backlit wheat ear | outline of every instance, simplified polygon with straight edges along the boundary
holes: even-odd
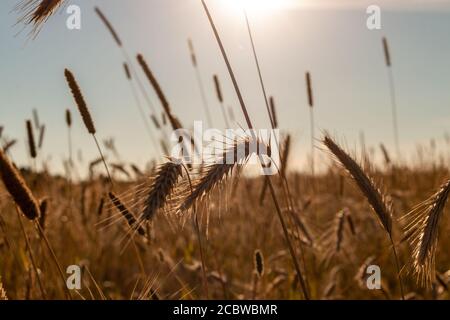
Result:
[[[71,91],[75,101],[77,105],[83,121],[87,129],[90,134],[95,134],[96,130],[91,116],[86,103],[79,87],[71,71],[65,68],[65,74],[66,80]]]
[[[139,234],[143,236],[145,235],[145,231],[141,226],[136,224],[137,221],[133,215],[126,207],[122,202],[114,193],[110,192],[109,191],[108,195],[111,201],[116,208],[122,215],[127,221],[128,225],[134,230],[136,230]]]
[[[174,162],[167,162],[159,167],[156,174],[155,179],[151,186],[146,198],[143,211],[141,217],[148,220],[153,218],[158,210],[164,207],[166,203],[172,192],[176,186],[178,180],[182,175],[182,165]]]
[[[27,133],[28,141],[29,151],[31,158],[35,159],[37,155],[37,154],[34,135],[31,121],[27,119],[26,124]]]
[[[217,163],[207,166],[204,174],[195,184],[194,182],[193,190],[183,201],[177,210],[180,212],[190,209],[195,204],[206,196],[218,185],[231,174],[237,164],[244,164],[250,155],[250,140],[247,138],[240,142],[235,142],[234,145],[227,150],[223,152],[222,156],[218,159]]]
[[[403,286],[400,271],[400,264],[393,239],[392,226],[393,207],[392,203],[388,197],[381,193],[380,189],[375,184],[372,178],[371,179],[356,162],[327,135],[325,135],[323,142],[325,145],[352,177],[359,189],[364,195],[377,216],[381,224],[387,233],[392,246],[393,255],[394,255],[397,272],[402,299],[405,299]]]
[[[254,254],[254,270],[260,278],[261,277],[262,277],[264,273],[264,258],[262,253],[260,250],[256,250]]]
[[[4,151],[0,151],[0,174],[7,190],[10,194],[23,213],[28,219],[33,220],[39,216],[39,207],[37,202],[32,193],[28,187],[18,171],[12,164],[3,152]]]
[[[368,201],[378,218],[381,224],[390,236],[392,233],[392,203],[386,196],[382,194],[380,190],[373,181],[355,161],[328,136],[326,135],[322,141],[325,145],[332,153],[340,163],[348,172],[352,177],[357,185]]]
[[[443,212],[450,192],[450,180],[447,180],[439,189],[438,191],[429,198],[416,206],[402,218],[407,221],[405,228],[405,233],[410,235],[408,241],[413,249],[413,255],[412,266],[417,277],[418,282],[422,285],[430,286],[434,280],[436,275],[435,266],[435,257],[438,238],[438,231]]]
[[[22,16],[18,20],[26,25],[32,25],[32,35],[37,35],[45,22],[46,22],[53,13],[57,11],[64,1],[65,0],[22,0],[15,8],[16,11],[22,12]]]

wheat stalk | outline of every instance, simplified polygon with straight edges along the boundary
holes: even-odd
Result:
[[[216,27],[213,19],[206,4],[205,0],[201,0],[204,9],[220,50],[233,84],[243,114],[249,130],[254,128],[238,84],[221,39]],[[265,178],[268,184],[272,199],[276,208],[276,212],[280,221],[290,254],[296,270],[297,276],[300,282],[303,294],[305,299],[309,300],[309,293],[298,262],[296,256],[294,249],[290,240],[286,223],[283,217],[281,209],[272,183],[269,176],[266,175]],[[256,139],[254,132],[252,130],[253,139]],[[270,114],[266,98],[266,104],[270,116]],[[260,158],[262,166],[263,160]]]
[[[37,202],[35,198],[22,177],[18,171],[14,166],[9,160],[2,150],[0,150],[0,175],[2,179],[7,190],[13,198],[15,202],[20,208],[23,213],[28,219],[33,220],[39,216],[39,207]]]
[[[111,176],[107,165],[96,136],[96,130],[90,113],[86,103],[76,80],[71,71],[65,68],[65,75],[67,83],[70,89],[77,106],[82,117],[82,119],[88,131],[92,136],[96,145],[105,168],[111,185],[113,186],[113,181]]]
[[[381,224],[387,233],[391,243],[397,269],[397,272],[402,298],[404,300],[403,286],[400,273],[400,265],[393,239],[392,228],[393,207],[390,198],[381,193],[381,190],[377,187],[372,178],[370,178],[358,164],[339,146],[326,134],[323,140],[324,144],[331,152],[352,177],[358,187],[365,197],[376,214]]]
[[[435,258],[438,239],[438,229],[442,216],[450,191],[450,180],[448,180],[440,186],[439,190],[426,200],[416,206],[402,218],[407,221],[405,228],[405,233],[409,235],[408,241],[413,249],[412,267],[417,277],[418,282],[422,285],[430,286],[436,276],[435,265]]]
[[[394,136],[395,144],[397,155],[398,160],[400,160],[401,153],[400,152],[399,135],[397,109],[396,94],[394,77],[392,69],[391,57],[387,40],[384,36],[382,39],[383,50],[385,58],[386,66],[388,70],[388,77],[390,93],[391,102],[392,116]]]
[[[326,134],[323,140],[324,144],[332,153],[352,177],[357,185],[368,201],[386,232],[390,235],[392,234],[392,204],[388,197],[382,194],[379,188],[375,184],[374,182],[354,160],[338,145]]]

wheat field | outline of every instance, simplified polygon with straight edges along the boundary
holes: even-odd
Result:
[[[15,164],[15,148],[22,137],[6,138],[7,123],[1,123],[0,178],[0,299],[145,299],[388,299],[449,299],[450,271],[449,238],[446,231],[450,228],[446,203],[450,188],[448,158],[450,144],[438,151],[433,143],[421,148],[413,162],[407,163],[383,146],[350,148],[343,140],[325,131],[320,132],[314,128],[314,74],[305,71],[305,89],[311,121],[311,155],[324,160],[327,166],[319,171],[313,159],[304,172],[291,169],[295,160],[291,154],[291,145],[296,142],[290,133],[281,131],[280,164],[275,175],[246,174],[246,163],[251,155],[248,144],[260,138],[249,135],[226,145],[216,156],[216,161],[233,156],[234,163],[217,162],[194,164],[180,162],[171,156],[168,132],[189,126],[180,118],[143,54],[129,52],[114,25],[100,8],[95,8],[95,13],[111,36],[111,41],[123,55],[124,85],[146,97],[145,91],[152,89],[158,99],[157,109],[144,110],[147,106],[138,106],[150,137],[161,150],[160,158],[148,159],[147,167],[140,167],[115,148],[114,141],[101,141],[89,101],[79,79],[89,75],[74,69],[61,70],[61,76],[72,99],[61,113],[68,135],[64,173],[54,173],[40,156],[47,124],[39,123],[38,110],[24,120],[29,162],[25,164]],[[204,103],[201,117],[208,119],[219,117],[232,127],[234,115],[224,104],[220,81],[231,81],[240,106],[233,111],[244,116],[246,129],[254,126],[235,72],[207,1],[200,1],[228,72],[226,80],[213,75],[215,91],[221,110],[213,112]],[[37,42],[46,22],[66,1],[25,0],[19,3],[20,21],[30,28],[33,40]],[[80,113],[80,124],[91,137],[99,156],[88,163],[80,163],[73,152],[71,131],[75,121],[74,113]],[[283,129],[273,97],[267,96],[249,21],[245,15],[265,104],[261,110],[269,115],[268,127]],[[79,288],[70,288],[70,266],[77,266],[82,270]],[[383,50],[387,71],[392,67],[387,39],[383,38],[379,47]],[[372,288],[370,266],[380,267],[380,281]],[[198,61],[193,43],[189,40],[190,60],[198,75]],[[397,144],[400,133],[397,125],[396,104],[392,103],[393,127]],[[182,138],[182,145],[195,151],[196,140]],[[79,172],[87,172],[87,178],[79,178]],[[272,149],[269,145],[265,156],[271,156]],[[202,78],[198,76],[198,84],[202,91]],[[372,161],[377,155],[384,161]],[[242,145],[245,152],[237,153]]]

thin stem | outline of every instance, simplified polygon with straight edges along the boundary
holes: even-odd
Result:
[[[193,209],[194,213],[194,225],[196,230],[197,238],[198,240],[200,253],[202,266],[202,276],[205,294],[206,298],[209,299],[209,294],[207,278],[206,273],[206,266],[201,238],[200,230],[198,221],[197,212],[195,204],[194,205]],[[192,182],[190,178],[189,171],[184,164],[181,164],[182,168],[185,170],[189,184],[191,192],[192,194],[193,190]]]
[[[241,93],[235,77],[230,63],[227,56],[221,40],[212,18],[210,14],[207,6],[205,0],[201,0],[206,14],[211,26],[225,62],[230,76],[240,104],[242,112],[243,112],[247,125],[249,129],[253,129],[253,126],[251,121]],[[309,295],[307,291],[305,283],[291,243],[289,236],[281,211],[273,186],[270,179],[270,176],[266,175],[265,177],[268,182],[269,187],[273,201],[275,205],[278,216],[282,225],[284,235],[290,251],[291,257],[294,263],[298,278],[301,284],[301,285],[305,299],[309,299]],[[256,140],[257,138],[254,131],[250,130],[252,135],[252,138]],[[263,159],[261,159],[260,163],[263,164]]]
[[[226,127],[227,128],[231,128],[230,125],[226,112],[225,107],[222,101],[221,104],[221,108],[224,120]]]
[[[112,179],[107,165],[104,157],[97,139],[95,135],[96,134],[92,134],[93,137],[100,155],[105,168],[111,185],[112,186],[114,187],[114,184]]]
[[[315,163],[314,144],[315,135],[314,118],[314,112],[313,107],[310,107],[310,127],[311,133],[310,131],[311,139],[311,146],[310,144],[311,150],[311,168],[312,178],[314,178],[315,174]]]
[[[44,239],[44,241],[57,268],[62,281],[66,296],[68,299],[72,299],[72,298],[71,294],[66,285],[66,280],[60,264],[59,263],[55,253],[51,246],[47,237],[43,231],[42,228],[38,222],[35,223],[35,224],[40,236]]]
[[[257,68],[260,83],[264,98],[265,102],[266,108],[271,125],[272,129],[274,129],[275,125],[272,113],[271,113],[266,92],[265,86],[263,80],[262,74],[260,68],[259,61],[257,56],[253,38],[249,21],[246,10],[244,8],[244,14],[246,22],[247,29],[249,36],[252,48],[253,54]]]
[[[392,235],[389,235],[390,241],[391,243],[394,256],[396,265],[398,278],[401,292],[402,300],[405,300],[403,284],[402,282],[400,265],[396,249],[394,242],[392,238]]]
[[[31,263],[37,278],[39,288],[43,299],[47,299],[41,280],[36,263],[28,237],[25,231],[25,229],[19,211],[16,206],[16,211],[20,224],[21,230],[25,239],[28,250],[30,257]]]
[[[129,82],[131,91],[139,112],[143,121],[150,140],[154,147],[156,152],[158,152],[158,144],[155,139],[154,137],[154,133],[153,133],[146,116],[144,111],[140,100],[138,96],[135,88],[133,84],[132,79],[130,79]],[[152,115],[155,116],[157,115]]]

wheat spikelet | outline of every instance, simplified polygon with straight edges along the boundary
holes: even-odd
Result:
[[[352,177],[357,185],[368,201],[378,218],[380,222],[390,236],[392,233],[392,204],[389,198],[381,193],[380,189],[375,184],[372,180],[356,162],[327,135],[322,139],[325,145],[332,153]]]
[[[209,193],[223,180],[227,178],[232,172],[236,165],[244,163],[250,155],[250,140],[247,138],[240,142],[235,142],[233,146],[223,152],[222,156],[218,159],[217,163],[208,166],[203,176],[194,184],[193,189],[180,205],[178,209],[179,212],[187,210]],[[239,152],[242,150],[242,146],[244,146],[245,150],[244,152]],[[230,163],[229,159],[235,159]]]
[[[109,191],[108,195],[111,201],[116,208],[122,215],[127,221],[128,225],[134,230],[136,230],[139,234],[143,236],[145,235],[145,231],[140,225],[136,225],[137,221],[133,215],[122,202],[114,193],[110,192]]]
[[[31,121],[27,119],[26,123],[27,135],[28,139],[28,143],[29,151],[31,158],[35,159],[37,155],[35,142],[33,130]]]
[[[171,161],[169,161],[160,166],[156,174],[155,179],[151,186],[146,198],[143,211],[141,215],[142,219],[146,219],[148,220],[154,217],[158,209],[163,208],[176,185],[178,179],[182,174],[182,165]]]
[[[64,1],[65,0],[22,0],[15,8],[16,11],[22,12],[22,14],[18,20],[26,25],[32,25],[33,27],[32,34],[38,34],[43,25],[49,18],[53,13],[57,11]]]
[[[20,208],[21,210],[28,219],[33,220],[39,216],[39,207],[37,202],[32,193],[21,176],[16,168],[12,164],[3,152],[4,151],[0,151],[0,174],[6,188],[13,198],[15,202]]]
[[[413,249],[413,254],[412,266],[418,281],[422,285],[429,286],[434,280],[436,275],[435,268],[435,257],[438,238],[438,233],[439,225],[450,190],[450,180],[447,180],[439,189],[439,190],[426,200],[416,206],[401,219],[406,220],[405,233],[409,235],[408,241]]]
[[[264,258],[262,253],[260,250],[256,250],[254,254],[254,270],[259,277],[262,277],[264,273]]]
[[[117,33],[110,22],[98,7],[95,7],[95,11],[99,17],[105,25],[111,34],[114,39],[116,43],[119,47],[122,47],[122,43]]]
[[[68,84],[83,120],[84,123],[87,129],[90,134],[95,134],[96,132],[93,120],[92,119],[83,96],[79,87],[71,71],[65,68],[65,76]]]

